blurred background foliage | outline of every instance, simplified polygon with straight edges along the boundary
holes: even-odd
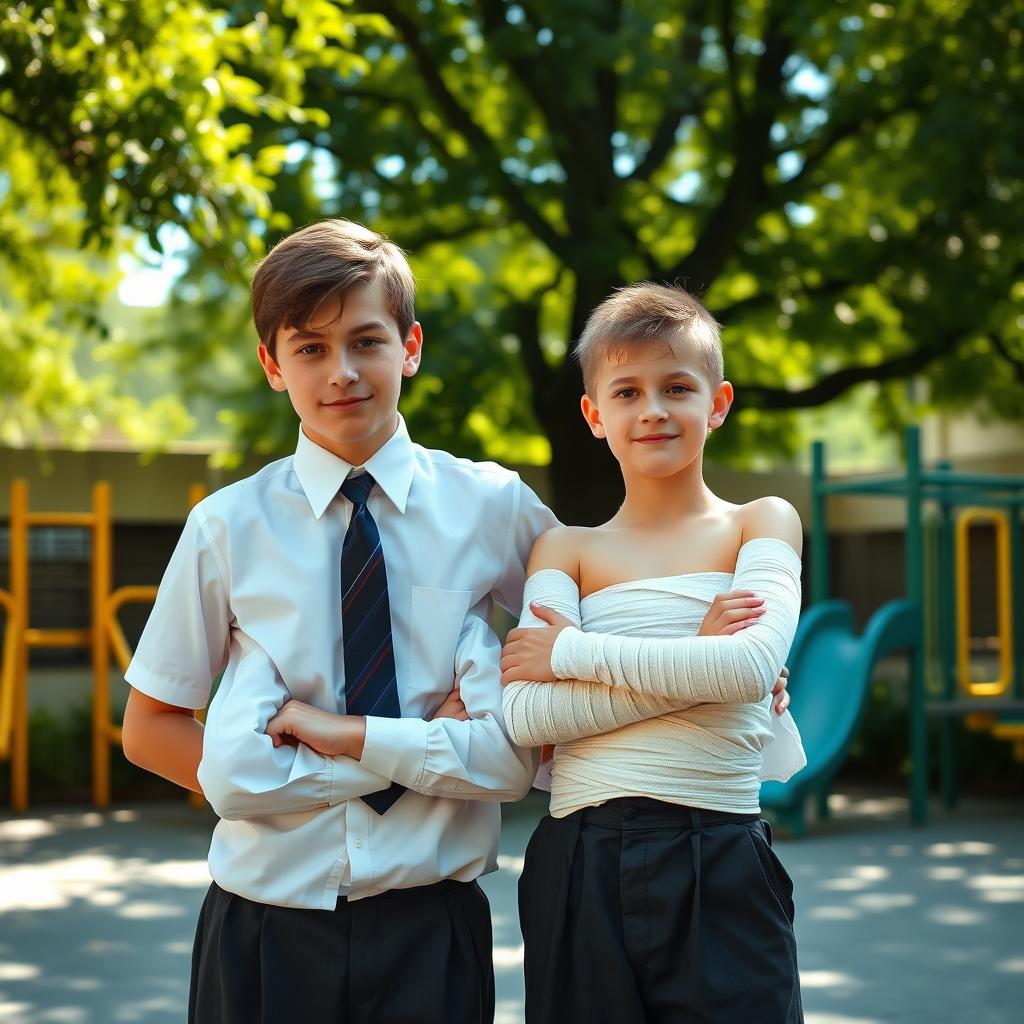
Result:
[[[617,503],[616,474],[578,417],[579,377],[566,357],[588,311],[615,287],[637,279],[675,280],[700,293],[726,327],[726,364],[739,398],[728,429],[714,437],[710,457],[740,466],[788,459],[805,444],[809,411],[833,408],[864,445],[930,409],[967,409],[1004,420],[1021,418],[1024,375],[1024,9],[1018,0],[908,0],[897,5],[836,0],[522,0],[286,0],[209,4],[193,0],[6,3],[0,23],[0,383],[3,440],[36,439],[48,430],[79,444],[110,422],[147,446],[197,431],[215,415],[241,451],[288,452],[294,443],[295,419],[261,382],[245,300],[251,266],[284,232],[322,216],[350,216],[390,235],[412,254],[427,342],[424,368],[406,392],[403,408],[419,441],[471,456],[550,464],[555,507],[567,521],[592,522]],[[166,305],[149,318],[117,316],[110,300],[128,256],[155,258],[176,238],[186,261]]]

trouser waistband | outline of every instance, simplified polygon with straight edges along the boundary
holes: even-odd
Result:
[[[674,804],[647,797],[625,797],[610,800],[598,806],[583,808],[566,816],[566,820],[606,827],[621,828],[700,828],[717,824],[732,823],[743,824],[759,820],[757,814],[728,812],[719,810]]]

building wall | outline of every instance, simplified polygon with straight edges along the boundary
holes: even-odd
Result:
[[[266,460],[253,459],[232,473],[209,469],[207,451],[192,445],[179,450],[143,464],[136,453],[126,451],[46,452],[0,449],[0,587],[5,587],[9,578],[7,522],[10,481],[21,475],[30,481],[30,508],[35,511],[82,511],[90,508],[92,484],[98,479],[111,482],[114,520],[114,586],[158,583],[184,522],[189,486],[197,481],[210,490],[256,471]],[[829,499],[831,596],[851,602],[857,622],[862,625],[879,605],[903,594],[903,503],[895,500],[843,497]],[[39,627],[86,627],[89,623],[89,532],[82,530],[37,530],[32,530],[31,625]],[[809,478],[794,470],[752,474],[709,465],[706,474],[710,487],[729,501],[743,502],[768,493],[784,496],[796,506],[806,526],[810,526]],[[977,635],[995,633],[995,551],[990,529],[980,528],[974,532],[972,547],[972,619]],[[35,651],[33,665],[83,664],[89,660],[85,651]],[[129,642],[135,644],[148,610],[128,605],[120,617]],[[522,475],[542,497],[549,492],[545,471],[527,466]],[[997,451],[989,460],[1000,459],[1003,471],[1013,464],[1013,458]],[[975,462],[957,468],[983,468]]]

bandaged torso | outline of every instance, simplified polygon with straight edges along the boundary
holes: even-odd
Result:
[[[791,547],[778,539],[760,538],[742,545],[734,572],[696,573],[620,583],[580,598],[577,583],[561,570],[541,570],[528,580],[521,625],[544,625],[528,611],[532,600],[561,612],[582,627],[561,632],[551,655],[557,683],[519,682],[505,688],[504,715],[511,738],[521,745],[557,744],[551,771],[551,814],[557,817],[622,796],[646,796],[668,802],[741,813],[758,813],[760,779],[787,779],[807,762],[791,715],[775,716],[770,692],[791,646],[800,608],[800,560]],[[716,594],[739,589],[752,591],[765,599],[765,612],[756,623],[729,637],[697,637],[698,630]]]

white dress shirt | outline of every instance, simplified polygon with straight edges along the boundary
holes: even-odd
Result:
[[[368,717],[362,759],[323,756],[304,744],[274,748],[264,729],[288,698],[344,714],[344,669],[340,609],[340,553],[353,505],[337,492],[352,466],[300,435],[295,454],[209,496],[193,509],[164,576],[151,614],[125,679],[131,686],[165,703],[196,709],[206,706],[215,676],[224,672],[207,714],[199,782],[221,820],[213,831],[209,871],[220,887],[261,903],[331,910],[341,892],[354,899],[449,878],[468,881],[496,868],[501,801],[521,798],[533,780],[532,754],[511,744],[503,727],[498,642],[489,624],[493,599],[518,616],[529,553],[536,537],[558,521],[516,474],[492,463],[475,463],[413,444],[401,419],[395,435],[364,464],[378,483],[367,504],[378,528],[385,557],[402,719]],[[458,681],[470,721],[427,720]],[[393,780],[409,790],[382,816],[357,797],[386,788]]]

